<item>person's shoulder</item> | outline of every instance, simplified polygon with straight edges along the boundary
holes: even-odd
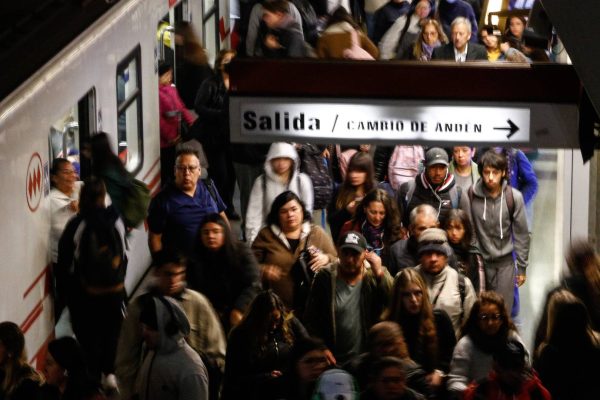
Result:
[[[194,304],[200,306],[205,307],[211,304],[207,297],[203,294],[197,291],[192,289],[186,288],[183,293],[183,300]]]

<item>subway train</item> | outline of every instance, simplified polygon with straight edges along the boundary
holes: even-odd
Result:
[[[205,10],[201,1],[122,0],[28,80],[0,103],[0,165],[4,166],[0,178],[3,199],[0,292],[0,320],[16,321],[25,333],[30,361],[39,368],[46,343],[53,338],[55,321],[51,293],[51,272],[49,243],[50,221],[49,198],[51,160],[59,155],[79,162],[83,177],[89,169],[80,145],[94,132],[105,131],[111,135],[114,147],[128,169],[147,184],[154,195],[160,189],[159,134],[157,68],[160,59],[167,56],[172,25],[178,20],[190,21],[204,37],[204,43],[212,57],[229,43],[229,2],[220,0]],[[522,315],[526,315],[524,325],[533,324],[539,313],[545,288],[557,280],[562,267],[563,250],[573,237],[587,234],[590,204],[590,166],[584,163],[576,149],[543,150],[536,167],[542,181],[534,213],[536,217],[532,228],[531,273],[523,290],[525,294]],[[145,227],[141,226],[129,236],[129,264],[126,279],[128,293],[133,293],[145,275],[150,261]],[[166,29],[156,33],[161,20]],[[541,275],[537,281],[533,274]]]
[[[119,2],[17,89],[0,103],[0,163],[4,169],[0,179],[5,205],[2,212],[2,229],[0,294],[0,320],[16,321],[25,333],[28,353],[33,364],[39,366],[45,344],[54,336],[54,320],[50,281],[51,273],[49,241],[50,224],[49,193],[51,160],[56,157],[64,157],[80,163],[82,178],[89,172],[80,146],[93,132],[106,131],[128,170],[146,183],[154,194],[160,186],[158,92],[157,66],[160,58],[170,51],[172,28],[177,20],[191,21],[197,31],[210,30],[205,46],[218,50],[228,39],[228,34],[219,35],[219,7],[227,13],[228,5],[214,2],[209,10],[202,9],[202,1],[129,0]],[[146,231],[143,225],[129,235],[129,262],[126,279],[127,293],[132,293],[146,272],[150,262]],[[167,28],[157,33],[159,23]],[[224,17],[221,21],[222,28],[228,24]]]

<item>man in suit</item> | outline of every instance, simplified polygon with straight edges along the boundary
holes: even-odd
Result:
[[[485,47],[481,45],[469,42],[472,33],[472,29],[470,21],[463,17],[458,17],[451,23],[451,42],[443,46],[434,49],[432,55],[432,60],[452,60],[459,62],[482,60],[487,60],[487,53]]]

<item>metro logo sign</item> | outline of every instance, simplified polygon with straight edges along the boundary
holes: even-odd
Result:
[[[37,152],[32,154],[27,170],[26,181],[26,193],[27,205],[31,212],[35,212],[39,206],[43,191],[43,169],[40,155]]]

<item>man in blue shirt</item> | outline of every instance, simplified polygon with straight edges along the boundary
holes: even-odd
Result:
[[[177,154],[175,166],[175,183],[166,187],[152,200],[149,209],[148,221],[149,229],[149,247],[152,254],[167,247],[180,251],[187,256],[192,252],[193,246],[198,237],[198,231],[203,220],[209,214],[218,213],[227,221],[225,212],[226,207],[212,182],[208,180],[199,182],[201,168],[198,154],[192,149],[182,149]]]

